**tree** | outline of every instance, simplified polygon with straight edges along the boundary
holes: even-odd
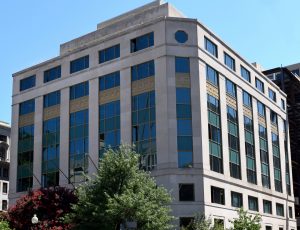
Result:
[[[11,230],[11,228],[9,226],[9,222],[4,220],[0,220],[0,229],[3,230]]]
[[[65,224],[62,219],[63,215],[70,212],[71,204],[77,203],[77,199],[72,190],[66,188],[60,187],[53,187],[51,188],[43,188],[30,192],[29,194],[22,197],[17,201],[15,205],[8,210],[8,219],[12,227],[17,230],[22,229],[50,229],[54,230],[65,229],[70,229],[70,224]],[[39,223],[34,226],[31,224],[31,219],[35,213],[39,219]]]
[[[211,218],[206,218],[205,215],[197,214],[188,226],[186,227],[181,228],[181,230],[219,230],[224,229],[223,225],[217,224],[218,223],[212,224]]]
[[[253,215],[248,214],[248,212],[244,210],[242,208],[237,210],[238,214],[238,218],[230,221],[233,225],[233,228],[230,229],[239,230],[257,230],[261,229],[261,223],[260,225],[261,220],[261,216],[259,214]]]
[[[170,222],[173,218],[170,214],[170,210],[169,205],[171,201],[171,197],[165,188],[157,186],[154,180],[149,173],[139,169],[139,155],[129,146],[122,146],[116,150],[109,149],[99,163],[99,167],[97,173],[93,178],[89,178],[87,182],[79,186],[76,191],[79,201],[71,207],[73,211],[66,217],[66,222],[76,222],[76,229],[98,229],[107,230],[120,229],[121,224],[126,229],[129,221],[136,223],[138,229],[143,230],[163,230],[171,228]]]

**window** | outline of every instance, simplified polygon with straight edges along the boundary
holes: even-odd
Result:
[[[180,217],[179,220],[180,224],[180,228],[184,228],[188,226],[194,219],[194,217]]]
[[[25,101],[21,103],[20,104],[20,108],[19,115],[23,115],[31,113],[35,111],[35,101],[34,99],[30,99],[32,100]]]
[[[6,211],[8,207],[8,204],[7,200],[2,200],[2,210]]]
[[[246,80],[249,82],[251,82],[251,78],[250,73],[246,68],[241,65],[241,76]]]
[[[255,81],[256,87],[260,92],[264,93],[264,83],[260,80],[257,78],[255,78]]]
[[[36,83],[36,76],[34,75],[29,77],[28,77],[21,80],[20,81],[20,91],[21,91],[31,88],[35,87]]]
[[[50,187],[59,185],[59,173],[60,141],[60,118],[56,117],[43,122],[43,127],[42,160],[42,187]]]
[[[192,124],[191,101],[191,92],[190,88],[186,87],[176,87],[176,105],[177,127],[177,140],[178,162],[178,167],[182,168],[191,167],[193,166],[193,145]],[[189,64],[190,66],[189,58],[175,57],[175,69],[176,73],[189,73]]]
[[[152,60],[147,62],[131,67],[131,81],[134,81],[143,79],[148,77],[156,75],[155,74],[155,67],[154,60]]]
[[[289,211],[289,218],[293,218],[293,208],[292,207],[288,207]]]
[[[3,168],[3,177],[5,178],[9,178],[9,169],[7,168]]]
[[[29,126],[20,127],[19,129],[18,140],[18,145],[17,178],[17,192],[27,191],[28,189],[32,187],[33,175],[33,158],[34,136],[34,125],[27,125]]]
[[[270,110],[270,117],[271,123],[275,124],[276,126],[277,124],[277,115],[274,111]]]
[[[248,196],[248,206],[249,210],[256,211],[258,211],[258,198],[250,196]]]
[[[89,95],[89,83],[87,80],[86,82],[80,83],[76,85],[70,87],[70,100],[72,100]]]
[[[52,68],[48,70],[44,71],[44,83],[46,83],[52,81],[61,77],[61,66],[57,66],[57,67]]]
[[[99,80],[99,87],[100,91],[101,91],[115,87],[121,86],[120,85],[120,72],[118,71],[104,76],[101,76]]]
[[[46,95],[44,95],[44,108],[50,107],[55,105],[60,104],[60,91],[56,91],[51,93],[50,93]]]
[[[105,104],[101,104],[99,107],[99,127],[100,155],[99,157],[101,158],[108,147],[115,148],[117,148],[120,144],[120,100],[115,101],[109,102]]]
[[[194,184],[179,184],[179,201],[193,201],[195,200],[194,193]]]
[[[265,117],[265,105],[263,104],[259,101],[257,101],[257,107],[258,113],[260,116]]]
[[[3,185],[3,189],[2,190],[3,194],[7,194],[8,192],[8,184],[4,182]]]
[[[269,98],[275,102],[276,102],[276,93],[272,90],[270,88],[268,89],[269,97]]]
[[[218,56],[218,54],[217,45],[212,42],[212,41],[205,37],[204,40],[205,38],[205,49],[211,54],[217,58]]]
[[[253,124],[253,120],[246,116],[244,116],[244,120],[245,140],[245,145],[246,157],[247,177],[247,181],[250,183],[257,184],[256,165],[255,148],[254,143]]]
[[[269,163],[268,148],[267,133],[267,129],[261,125],[259,125],[259,139],[260,151],[261,167],[262,185],[266,188],[270,188],[270,174]]]
[[[184,31],[180,30],[175,33],[175,38],[177,42],[181,43],[185,43],[188,39],[188,34]]]
[[[87,55],[88,56],[81,57],[77,59],[70,62],[70,74],[89,68],[89,56]]]
[[[99,52],[99,64],[115,59],[120,57],[120,46],[119,44],[114,46],[113,46],[100,51]]]
[[[243,205],[243,197],[241,193],[233,192],[231,192],[231,203],[232,207],[234,207],[241,208]]]
[[[7,136],[3,135],[0,134],[0,141],[6,142],[7,144]]]
[[[230,158],[229,156],[230,166],[230,176],[237,179],[241,179],[240,155],[239,150],[239,139],[238,128],[237,111],[231,107],[227,105],[227,114],[228,134],[228,138],[229,152]]]
[[[176,57],[175,60],[175,69],[176,73],[189,73],[190,71],[190,65],[189,58],[185,57]]]
[[[69,179],[71,183],[82,182],[85,180],[85,176],[82,174],[88,172],[88,155],[89,151],[88,147],[89,139],[89,112],[87,109],[76,112],[70,114],[69,137],[70,135],[69,142]]]
[[[272,214],[272,202],[267,200],[263,200],[263,212],[268,214]]]
[[[227,79],[226,80],[226,93],[227,93],[233,97],[236,98],[236,85],[231,81]]]
[[[225,52],[224,53],[224,62],[226,66],[235,71],[235,60],[229,55]]]
[[[216,227],[217,229],[221,228],[219,229],[224,229],[224,219],[219,219],[215,218],[214,221],[214,229]]]
[[[281,107],[284,111],[285,109],[285,102],[282,98],[281,100]]]
[[[266,228],[264,229],[268,230],[272,230],[272,226],[266,226]]]
[[[207,64],[206,73],[207,77],[206,79],[211,83],[216,86],[218,86],[218,72],[214,69],[208,65]]]
[[[220,204],[225,205],[225,196],[224,189],[212,186],[211,187],[211,201],[212,203],[216,203]]]
[[[276,203],[276,215],[280,216],[284,216],[284,205],[282,204]]]
[[[251,108],[252,106],[252,97],[248,92],[244,91],[243,92],[243,105]]]
[[[223,162],[222,151],[221,134],[220,115],[219,100],[212,96],[208,94],[207,95],[208,117],[208,122],[209,142],[210,164],[210,168],[211,170],[219,173],[223,173]]]
[[[131,40],[131,53],[136,52],[140,50],[142,50],[149,47],[154,46],[154,33],[152,32],[147,34],[139,37],[135,38]]]
[[[141,154],[141,160],[142,168],[146,170],[150,170],[156,168],[156,126],[155,103],[155,91],[149,91],[151,92],[146,92],[138,95],[132,96],[132,142],[135,144],[137,152]]]

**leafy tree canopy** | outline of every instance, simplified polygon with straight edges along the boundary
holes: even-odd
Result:
[[[78,187],[76,191],[79,201],[78,203],[72,206],[73,212],[67,216],[66,221],[76,223],[76,229],[103,229],[101,230],[120,229],[121,224],[126,229],[128,222],[134,222],[139,230],[163,230],[171,228],[170,222],[173,218],[170,214],[170,210],[169,205],[171,201],[170,195],[165,188],[157,186],[154,180],[149,173],[139,169],[139,155],[129,146],[122,146],[117,150],[109,149],[100,161],[97,173],[93,178],[89,178],[87,182]]]

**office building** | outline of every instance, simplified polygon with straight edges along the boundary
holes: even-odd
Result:
[[[7,211],[8,207],[8,201],[9,181],[9,172],[10,152],[10,127],[7,123],[0,121],[0,211]]]
[[[286,101],[286,95],[256,67],[250,64],[206,27],[195,19],[189,19],[169,4],[156,1],[99,24],[95,31],[61,45],[59,56],[13,74],[12,137],[11,185],[10,198],[12,203],[30,188],[56,185],[67,186],[83,181],[82,171],[91,175],[97,170],[93,162],[97,162],[107,146],[115,147],[122,143],[133,143],[141,155],[143,168],[152,172],[159,184],[172,191],[173,201],[171,206],[173,213],[177,218],[176,225],[186,225],[195,213],[203,213],[226,227],[230,226],[229,220],[236,216],[236,208],[243,207],[253,213],[261,213],[264,229],[295,229],[294,200],[292,185],[290,181],[291,171],[288,131],[286,127],[286,110],[281,107],[281,100]],[[276,95],[276,99],[268,97],[269,88]]]
[[[295,216],[297,220],[297,229],[300,230],[300,205],[299,201],[300,195],[300,169],[299,171],[300,163],[300,79],[299,74],[300,64],[295,64],[289,66],[283,67],[279,67],[271,69],[264,71],[264,74],[276,84],[287,94],[286,107],[288,115],[289,132],[290,138],[291,158],[293,177],[293,183],[295,202]]]

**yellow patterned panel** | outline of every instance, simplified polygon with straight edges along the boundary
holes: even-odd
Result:
[[[180,87],[189,88],[191,87],[190,81],[190,77],[189,73],[177,73],[175,74],[176,80],[176,87]]]
[[[244,115],[250,118],[252,118],[252,112],[250,108],[244,106],[243,109]]]
[[[237,104],[236,100],[228,95],[226,95],[226,100],[228,105],[236,110],[237,110],[237,108],[236,104]]]
[[[155,84],[154,77],[147,77],[147,78],[139,80],[132,82],[132,96],[138,95],[140,94],[154,90],[155,90]]]
[[[276,124],[271,124],[271,129],[273,133],[278,134],[278,128]]]
[[[82,110],[87,109],[89,104],[88,96],[86,96],[73,100],[70,101],[70,113],[76,112]]]
[[[47,120],[57,117],[61,116],[60,115],[60,105],[54,105],[56,106],[52,106],[44,109],[43,114],[43,120]]]
[[[258,115],[258,123],[264,126],[265,128],[266,126],[266,122],[265,118],[262,117]]]
[[[207,93],[213,96],[218,99],[219,99],[219,92],[217,87],[213,85],[209,82],[207,81],[206,85],[207,87]]]
[[[21,127],[34,124],[34,113],[30,113],[28,114],[27,114],[19,116],[19,127]]]
[[[116,87],[102,91],[100,91],[99,96],[99,104],[104,104],[110,102],[115,101],[120,99],[120,89],[119,87]]]

